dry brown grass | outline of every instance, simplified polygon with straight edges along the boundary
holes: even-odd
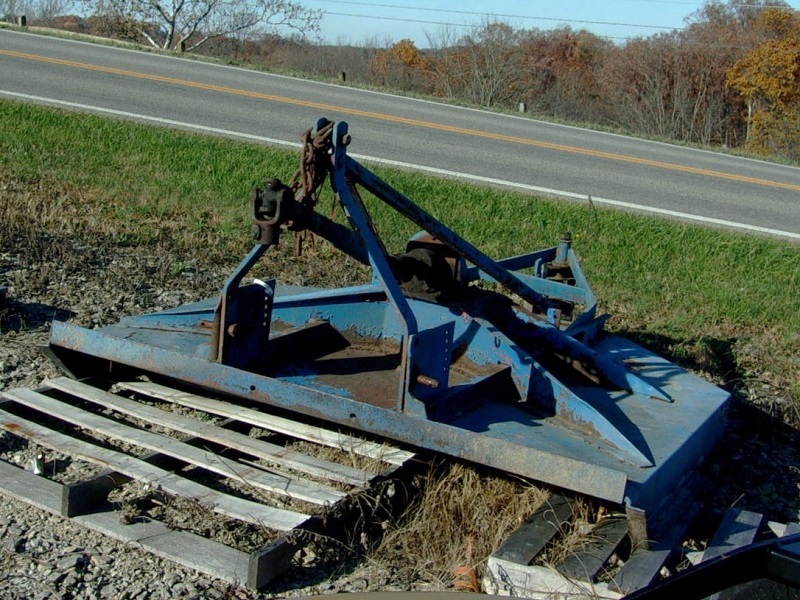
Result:
[[[381,565],[391,572],[389,586],[406,587],[411,584],[427,589],[470,589],[479,578],[482,564],[494,550],[540,506],[547,500],[550,492],[526,482],[485,472],[458,462],[433,466],[419,481],[421,491],[419,504],[410,507],[405,515],[388,530],[381,544],[369,557],[373,564]]]
[[[571,505],[572,513],[571,518],[567,521],[560,523],[560,529],[540,554],[535,557],[533,564],[555,568],[571,556],[583,550],[598,539],[593,530],[600,522],[610,518],[624,518],[624,515],[618,514],[608,510],[606,506],[581,497],[576,497]]]

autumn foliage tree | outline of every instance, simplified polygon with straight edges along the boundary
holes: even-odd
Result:
[[[794,159],[800,158],[800,40],[783,39],[766,41],[733,66],[728,74],[727,83],[741,95],[748,107],[748,132],[747,143],[751,150],[761,153],[785,154]]]
[[[519,66],[521,56],[520,43],[520,34],[507,24],[500,22],[487,22],[473,33],[463,37],[459,45],[460,62],[465,65],[465,88],[470,100],[481,106],[491,107],[511,101],[517,95],[520,78]]]
[[[523,32],[515,30],[508,24],[496,21],[487,21],[470,33],[434,46],[427,66],[435,95],[467,101],[485,107],[505,106],[519,100],[522,50],[520,44]]]
[[[72,0],[0,0],[0,16],[26,16],[28,23],[38,25],[45,25],[50,23],[57,17],[63,16],[67,10],[71,9]]]
[[[557,118],[593,122],[603,120],[607,115],[601,71],[613,44],[585,30],[575,31],[568,27],[547,31],[532,30],[525,33],[521,46],[522,54],[521,65],[522,88],[520,97],[532,110],[549,114]]]
[[[610,103],[609,117],[620,126],[659,138],[676,139],[705,144],[726,142],[727,102],[724,81],[727,64],[720,65],[718,55],[709,51],[707,45],[688,42],[685,33],[673,32],[630,41],[624,48],[614,48],[602,68],[603,80],[607,86],[605,95]]]
[[[94,32],[107,24],[107,34],[166,48],[191,50],[202,46],[202,52],[327,77],[338,77],[346,71],[348,82],[371,84],[496,109],[516,110],[520,104],[534,115],[613,127],[628,133],[707,145],[746,146],[759,153],[780,155],[800,161],[800,13],[782,0],[709,0],[687,20],[684,28],[618,43],[584,30],[561,27],[551,30],[517,29],[499,20],[488,20],[467,30],[443,28],[437,37],[428,33],[429,48],[419,48],[408,38],[395,43],[373,41],[361,46],[312,44],[302,34],[316,31],[321,13],[304,9],[299,0],[81,0],[93,14],[82,22]],[[0,0],[0,8],[35,3],[57,6],[65,0]],[[295,35],[285,37],[277,34],[277,27]]]
[[[382,85],[397,89],[415,89],[419,91],[427,91],[428,85],[428,75],[430,68],[430,59],[423,54],[410,39],[403,39],[384,50],[380,50],[374,55],[369,68],[369,75],[372,80]]]

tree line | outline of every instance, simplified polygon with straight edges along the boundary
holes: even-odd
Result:
[[[566,121],[602,125],[645,136],[701,144],[744,148],[753,153],[800,160],[800,14],[781,1],[732,0],[726,3],[709,2],[693,16],[685,29],[634,39],[621,46],[588,32],[566,27],[552,30],[517,30],[503,22],[490,22],[453,42],[432,44],[433,51],[419,51],[411,41],[405,39],[375,53],[368,67],[368,79],[371,83],[489,107],[514,109],[522,103],[532,113]]]
[[[289,0],[80,0],[88,17],[60,17],[70,0],[0,0],[0,15],[4,4],[29,5],[29,21],[143,43],[163,48],[195,52],[316,77],[345,78],[349,82],[495,109],[518,110],[522,105],[529,114],[569,122],[596,125],[653,138],[744,149],[753,153],[800,161],[800,13],[781,0],[710,0],[687,20],[686,28],[616,43],[587,31],[563,27],[551,30],[517,29],[502,21],[488,20],[461,36],[446,28],[428,36],[428,47],[421,49],[408,39],[393,42],[374,39],[357,46],[346,44],[322,44],[311,39],[318,30],[322,14]]]

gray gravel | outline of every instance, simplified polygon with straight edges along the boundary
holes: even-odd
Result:
[[[103,598],[127,599],[190,598],[251,598],[245,590],[202,576],[197,573],[90,531],[72,522],[3,496],[3,503],[0,509],[0,570],[3,574],[0,580],[0,595],[4,598],[36,599],[53,598],[79,598],[89,600]]]

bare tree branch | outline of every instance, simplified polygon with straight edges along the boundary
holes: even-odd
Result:
[[[243,32],[254,35],[287,29],[305,36],[318,32],[322,11],[308,9],[293,0],[81,0],[96,16],[103,17],[112,25],[116,22],[128,36],[134,23],[138,36],[149,44],[167,49],[182,49],[192,51],[211,39]]]

